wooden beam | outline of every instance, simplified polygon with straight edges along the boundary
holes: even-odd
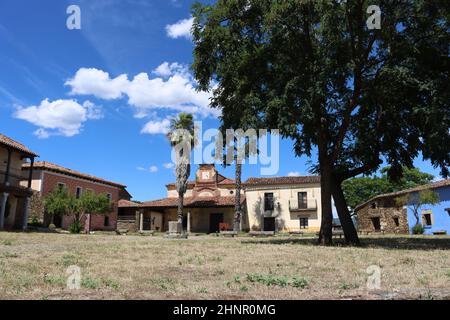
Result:
[[[4,184],[7,185],[9,184],[10,169],[11,163],[11,159],[12,153],[11,149],[8,148],[7,151],[8,151],[7,166],[4,179]]]
[[[30,189],[31,188],[32,178],[34,162],[34,157],[31,157],[30,159],[31,161],[29,173],[28,182],[28,189]]]

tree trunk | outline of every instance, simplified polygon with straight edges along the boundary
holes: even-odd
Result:
[[[183,210],[184,194],[180,193],[179,192],[178,201],[177,219],[177,222],[182,224],[183,222]]]
[[[343,191],[341,186],[341,182],[340,182],[333,178],[332,189],[332,194],[341,225],[342,226],[346,242],[349,244],[358,245],[360,244],[357,232],[350,215]]]
[[[237,232],[241,231],[240,230],[241,218],[241,182],[242,164],[236,161],[235,176],[235,182],[236,188],[235,193],[236,191],[235,198],[235,212],[233,230]]]
[[[320,159],[320,169],[321,179],[320,177],[321,185],[321,205],[322,215],[321,226],[319,234],[319,245],[332,245],[332,216],[331,193],[332,178],[331,171],[331,167],[328,162],[328,159],[323,155],[319,155]]]

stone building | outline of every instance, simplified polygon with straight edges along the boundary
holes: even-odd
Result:
[[[409,233],[413,227],[417,222],[412,209],[411,204],[420,192],[424,190],[431,190],[437,193],[439,198],[439,203],[435,204],[425,204],[420,207],[419,218],[419,223],[423,225],[426,234],[439,234],[450,233],[450,179],[446,179],[417,187],[403,190],[397,192],[379,195],[356,207],[355,211],[358,217],[359,229],[361,231],[371,232],[382,231],[392,233]],[[405,195],[410,195],[408,198],[409,203],[404,206],[400,207],[396,204],[395,199]]]
[[[0,230],[10,230],[14,229],[18,230],[27,228],[28,218],[28,204],[33,193],[31,188],[34,158],[38,156],[22,144],[0,133]],[[28,161],[29,172],[24,174],[20,168]]]

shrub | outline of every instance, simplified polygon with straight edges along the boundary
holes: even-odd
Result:
[[[412,229],[412,233],[417,235],[419,234],[423,234],[424,232],[424,227],[420,224],[416,224]]]
[[[57,227],[53,224],[51,224],[47,227],[51,230],[53,230]]]
[[[70,233],[75,234],[77,234],[81,232],[83,228],[83,227],[80,221],[74,221],[69,227],[68,229]]]

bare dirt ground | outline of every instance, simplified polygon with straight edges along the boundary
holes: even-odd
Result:
[[[312,238],[292,238],[285,236],[263,239],[243,237],[231,238],[220,238],[213,236],[199,236],[184,240],[171,240],[158,236],[77,235],[34,233],[0,233],[0,299],[450,299],[450,237],[402,236],[363,236],[361,247],[345,247],[337,240],[333,247],[318,247]],[[77,265],[81,271],[81,288],[76,290],[67,289],[67,267]],[[379,266],[381,271],[380,288],[368,290],[367,285],[367,268],[372,265]]]

